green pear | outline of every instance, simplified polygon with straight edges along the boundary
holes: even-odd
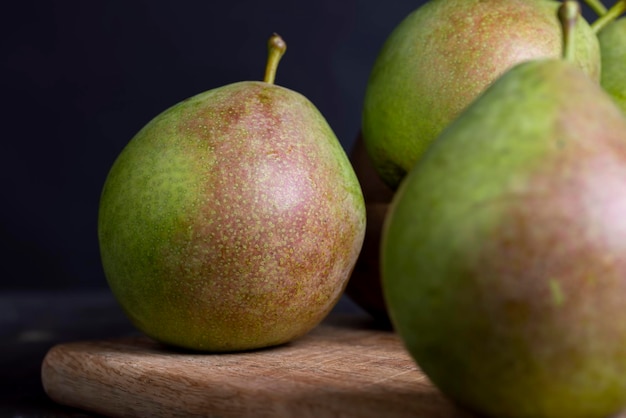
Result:
[[[159,114],[137,133],[119,155],[109,173],[101,195],[98,230],[103,268],[112,292],[136,327],[152,338],[172,346],[205,351],[240,351],[282,344],[304,335],[321,321],[340,298],[359,253],[364,236],[365,212],[362,192],[346,153],[319,110],[301,94],[273,84],[277,63],[286,47],[280,36],[272,36],[265,82],[243,81],[206,91],[179,103]]]
[[[614,21],[601,30],[598,35],[601,50],[602,66],[601,85],[614,99],[620,108],[626,113],[626,16]]]
[[[515,64],[532,58],[547,57],[558,58],[562,53],[561,31],[555,12],[561,2],[545,0],[431,0],[407,16],[393,31],[384,44],[373,66],[365,93],[362,118],[362,130],[367,149],[379,174],[391,188],[396,189],[401,180],[436,136],[471,102],[500,75]],[[600,80],[600,60],[598,40],[585,20],[581,18],[576,32],[577,42],[576,64],[592,78]]]
[[[489,87],[445,129],[411,171],[395,195],[383,230],[382,257],[383,287],[392,323],[418,365],[443,393],[465,407],[487,417],[572,418],[602,418],[615,413],[626,405],[626,210],[626,118],[604,90],[571,62],[557,59],[539,59],[516,65]],[[577,2],[564,2],[568,9]]]

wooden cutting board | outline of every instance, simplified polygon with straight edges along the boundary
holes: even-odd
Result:
[[[258,351],[232,354],[202,354],[173,351],[145,337],[129,337],[109,340],[66,343],[52,347],[42,363],[42,382],[48,396],[58,403],[109,416],[158,417],[346,417],[389,417],[466,418],[471,416],[445,399],[416,366],[404,349],[400,340],[393,332],[374,328],[368,323],[353,317],[335,317],[327,320],[306,336],[287,345]]]

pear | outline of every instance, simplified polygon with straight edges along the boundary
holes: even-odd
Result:
[[[360,131],[356,139],[355,144],[350,154],[350,159],[357,177],[361,185],[365,202],[367,223],[365,236],[361,251],[346,288],[345,292],[348,297],[373,317],[379,325],[385,328],[389,328],[389,320],[382,290],[380,271],[380,243],[382,227],[394,192],[382,181],[375,170],[365,149]]]
[[[601,85],[614,99],[620,108],[626,113],[626,17],[623,17],[610,23],[598,33],[601,50],[602,66]]]
[[[394,190],[431,142],[455,117],[501,74],[518,62],[541,57],[560,57],[562,52],[561,31],[555,12],[561,2],[544,0],[431,0],[418,8],[404,19],[387,38],[372,68],[365,94],[362,115],[362,128],[366,147],[380,176]],[[582,17],[576,31],[577,43],[576,64],[592,78],[600,80],[600,60],[598,39]]]
[[[608,417],[626,406],[626,154],[626,118],[604,90],[571,62],[571,24],[579,14],[576,2],[565,1],[562,10],[566,17],[567,60],[540,59],[518,64],[501,76],[445,129],[415,165],[395,195],[383,230],[382,255],[383,288],[392,323],[416,362],[434,384],[451,399],[485,417],[555,417],[580,418]]]
[[[98,220],[98,233],[103,268],[112,292],[132,322],[147,335],[170,346],[213,352],[250,350],[289,342],[307,333],[323,319],[342,295],[364,239],[365,213],[362,191],[346,154],[324,117],[308,99],[296,92],[273,84],[277,65],[287,45],[276,34],[270,38],[268,64],[264,82],[244,81],[209,90],[176,104],[154,118],[133,137],[115,161],[107,177],[102,191]]]

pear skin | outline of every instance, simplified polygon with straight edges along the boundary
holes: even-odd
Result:
[[[348,158],[326,120],[309,100],[292,90],[266,82],[245,81],[213,89],[180,102],[154,118],[128,143],[111,168],[102,192],[98,222],[98,232],[103,268],[112,292],[133,323],[147,335],[166,344],[196,350],[220,352],[250,350],[289,342],[307,333],[325,317],[342,295],[359,253],[365,232],[365,210],[362,192]]]
[[[609,24],[599,32],[598,37],[600,42],[602,65],[601,85],[613,98],[625,114],[626,112],[626,17],[623,17]]]
[[[538,60],[517,65],[501,77],[444,130],[407,177],[393,199],[383,234],[383,286],[392,322],[419,366],[447,396],[469,409],[487,417],[582,418],[611,416],[626,405],[626,210],[626,118],[596,82],[570,63],[558,60]]]
[[[552,57],[557,58],[562,55],[561,27],[555,13],[561,2],[541,0],[433,0],[425,3],[404,19],[387,38],[373,66],[368,82],[363,105],[362,128],[366,147],[376,169],[386,184],[394,190],[438,134],[492,82],[515,64],[531,59]],[[595,80],[600,78],[600,57],[598,39],[582,16],[576,30],[577,43],[576,64]]]

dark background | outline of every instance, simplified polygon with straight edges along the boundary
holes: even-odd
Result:
[[[3,103],[2,124],[1,174],[3,187],[0,208],[0,290],[93,288],[106,286],[99,259],[96,228],[99,195],[107,173],[117,155],[134,134],[155,115],[184,98],[228,83],[263,78],[267,40],[273,31],[279,33],[289,46],[279,68],[276,83],[297,91],[308,97],[322,111],[347,151],[351,149],[360,124],[360,109],[369,71],[381,45],[393,27],[422,1],[320,0],[314,2],[233,0],[229,1],[165,1],[161,0],[53,1],[14,1],[3,13],[1,35],[0,97]]]
[[[281,34],[289,46],[278,71],[276,83],[305,94],[327,118],[348,153],[359,129],[362,101],[369,72],[380,47],[393,28],[424,1],[406,0],[381,1],[367,0],[267,1],[245,0],[216,1],[112,0],[103,1],[65,0],[32,0],[6,3],[0,19],[0,97],[2,101],[0,168],[3,188],[0,209],[0,290],[93,288],[107,286],[100,265],[96,225],[99,195],[107,173],[122,148],[147,121],[168,107],[192,95],[233,82],[262,78],[266,59],[266,42],[272,31]]]

